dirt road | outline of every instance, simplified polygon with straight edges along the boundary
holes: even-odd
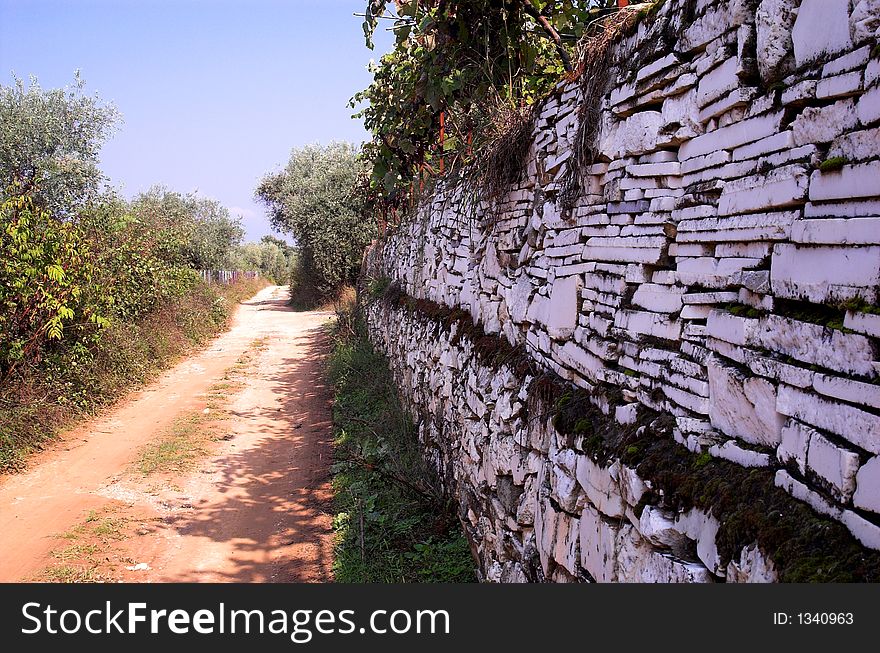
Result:
[[[225,581],[329,581],[332,546],[329,476],[331,451],[330,392],[322,376],[327,343],[323,328],[333,315],[325,312],[295,312],[286,307],[287,289],[271,286],[238,308],[232,328],[204,350],[174,367],[158,380],[99,417],[64,435],[59,444],[36,458],[26,473],[0,478],[0,581],[32,580]]]

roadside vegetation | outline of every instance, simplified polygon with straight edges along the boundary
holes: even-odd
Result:
[[[333,335],[333,349],[329,364],[329,375],[335,387],[333,415],[337,461],[333,466],[336,515],[334,522],[336,537],[334,576],[337,582],[476,582],[475,565],[452,502],[444,498],[423,457],[414,425],[398,399],[392,377],[384,357],[373,350],[366,337],[363,327],[350,311],[340,314]]]
[[[585,56],[593,49],[593,41],[605,39],[609,24],[652,10],[657,1],[634,3],[623,12],[616,0],[366,0],[364,30],[368,48],[377,29],[393,29],[396,46],[371,67],[373,83],[351,99],[372,138],[363,148],[362,159],[369,172],[363,186],[368,207],[383,224],[395,225],[431,181],[452,174],[469,175],[490,197],[499,195],[521,172],[528,151],[535,106],[562,80],[584,77]]]
[[[297,242],[297,254],[290,273],[292,302],[295,307],[308,309],[337,300],[356,283],[364,248],[376,235],[375,220],[366,214],[363,196],[357,186],[367,170],[358,159],[358,148],[346,142],[335,142],[326,146],[312,145],[293,149],[288,164],[281,172],[264,176],[256,190],[256,197],[267,206],[272,225],[278,231],[289,235]]]
[[[148,379],[189,350],[224,328],[235,303],[250,296],[269,279],[286,279],[294,255],[283,241],[264,239],[260,244],[242,245],[243,231],[238,219],[217,201],[179,193],[157,186],[127,202],[108,187],[96,160],[102,144],[113,132],[119,119],[115,108],[86,93],[79,77],[71,87],[45,91],[33,79],[28,86],[18,79],[12,87],[0,86],[0,473],[21,467],[27,454],[37,449],[74,419],[92,412]],[[226,287],[206,286],[197,275],[199,269],[244,269],[261,271],[262,278]]]

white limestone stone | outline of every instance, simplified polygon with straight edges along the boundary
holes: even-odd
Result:
[[[632,300],[633,304],[647,310],[662,313],[674,313],[679,311],[682,306],[682,298],[683,288],[648,283],[639,285],[634,294]]]
[[[762,242],[745,242],[741,243],[721,243],[716,246],[714,250],[715,255],[719,257],[738,257],[765,258],[771,253],[772,247],[770,243]]]
[[[840,518],[843,523],[850,531],[853,536],[866,547],[876,550],[880,550],[880,527],[854,512],[850,510],[845,510]]]
[[[730,440],[720,445],[713,445],[709,447],[708,451],[712,456],[733,462],[744,467],[766,467],[770,466],[771,462],[769,454],[744,448],[737,444],[735,440]]]
[[[669,247],[668,252],[669,256],[694,257],[700,257],[711,256],[715,251],[714,246],[710,244],[698,243],[672,243]]]
[[[863,465],[858,471],[856,477],[856,490],[853,496],[853,506],[876,513],[880,513],[880,456],[874,456]]]
[[[591,506],[587,504],[581,514],[579,522],[580,550],[580,564],[596,581],[602,583],[615,582],[617,578],[617,535],[619,527],[609,523]]]
[[[745,345],[753,341],[752,332],[759,328],[758,320],[739,317],[725,311],[713,310],[708,317],[706,334],[712,337],[720,339],[732,344]]]
[[[645,506],[639,519],[638,528],[643,537],[656,546],[679,550],[686,550],[691,539],[676,525],[676,514],[671,511],[666,511],[654,506]]]
[[[825,99],[850,96],[858,94],[862,89],[862,71],[858,70],[826,78],[819,81],[816,88],[816,95],[817,99]]]
[[[572,337],[577,322],[579,280],[577,276],[555,278],[553,283],[547,310],[542,320],[547,327],[548,332],[553,338],[564,339]]]
[[[860,462],[858,453],[836,445],[821,433],[817,433],[810,439],[807,457],[807,468],[829,483],[829,488],[839,501],[846,502],[851,497],[856,485],[856,473],[859,468]]]
[[[579,518],[560,512],[557,517],[555,541],[552,556],[555,561],[573,575],[578,574],[578,565],[580,557],[579,544]]]
[[[761,320],[752,320],[754,326],[748,330],[747,345],[760,347],[786,356],[790,356],[805,363],[825,367],[836,371],[872,377],[876,376],[877,372],[871,362],[874,356],[872,346],[869,340],[861,335],[846,333],[837,330],[776,315],[769,315]]]
[[[738,283],[742,285],[744,289],[754,293],[768,293],[770,290],[770,272],[767,270],[756,270],[754,271],[744,271],[734,278],[730,279],[732,283]]]
[[[784,464],[794,462],[802,473],[806,472],[807,457],[810,441],[813,435],[818,435],[817,431],[793,419],[789,419],[783,428],[781,434],[781,441],[776,451],[777,459]]]
[[[880,215],[880,200],[865,200],[857,198],[851,198],[825,203],[819,203],[807,202],[804,206],[804,218],[852,218],[871,217]]]
[[[645,311],[622,310],[615,313],[614,326],[635,333],[673,340],[679,339],[681,332],[681,323],[677,320],[670,320],[667,316]]]
[[[634,164],[627,167],[627,172],[635,177],[678,176],[680,173],[680,163],[676,161],[668,162]]]
[[[676,238],[676,242],[743,242],[787,239],[793,222],[800,216],[795,211],[775,211],[772,212],[692,220],[683,220],[679,223]]]
[[[837,506],[831,504],[823,496],[812,490],[803,483],[791,476],[788,471],[781,469],[777,471],[775,478],[775,485],[783,489],[797,499],[806,503],[820,514],[840,520],[843,511]]]
[[[837,102],[833,104],[820,107],[806,107],[792,124],[793,141],[796,146],[809,144],[829,142],[846,132],[855,128],[858,122],[855,110],[855,100],[849,98]]]
[[[718,150],[727,149],[731,150],[735,148],[761,139],[778,132],[782,117],[782,113],[774,113],[756,117],[729,125],[690,140],[682,144],[679,151],[679,157],[682,162],[689,159],[706,155]]]
[[[621,121],[615,130],[606,137],[600,144],[600,149],[613,159],[628,156],[643,154],[652,150],[656,147],[660,129],[663,124],[662,114],[658,111],[641,111]]]
[[[635,423],[638,413],[639,403],[631,403],[615,407],[615,421],[622,425],[626,425]]]
[[[707,319],[709,314],[712,311],[711,306],[707,305],[700,305],[690,304],[683,307],[680,313],[680,318],[683,320],[700,320]]]
[[[866,126],[877,122],[880,118],[880,86],[875,86],[863,94],[857,102],[856,109],[860,123]]]
[[[871,47],[866,45],[826,63],[822,69],[822,77],[826,78],[863,67],[869,62]]]
[[[820,58],[839,53],[852,47],[849,22],[849,0],[802,0],[792,31],[792,37],[796,64],[800,66]]]
[[[847,311],[844,321],[844,327],[847,329],[872,336],[876,338],[880,338],[880,315],[865,313],[858,313],[851,311]]]
[[[853,0],[852,12],[850,16],[850,27],[852,39],[855,43],[862,43],[871,39],[880,36],[880,0]]]
[[[781,95],[781,101],[784,106],[795,105],[801,105],[815,98],[817,82],[815,79],[805,79],[790,86],[783,91]]]
[[[679,63],[678,57],[673,52],[663,57],[656,60],[642,67],[636,74],[636,80],[640,81],[665,70]]]
[[[714,517],[696,508],[694,508],[676,517],[675,527],[685,535],[697,543],[697,555],[706,567],[713,573],[723,576],[724,568],[717,550],[716,537],[721,523]]]
[[[700,156],[697,156],[681,162],[680,169],[682,174],[687,174],[722,165],[730,161],[731,157],[731,153],[725,150],[720,150]]]
[[[772,135],[750,144],[737,148],[733,151],[733,159],[737,161],[754,158],[765,155],[769,153],[791,148],[794,142],[792,130],[787,130],[776,134]]]
[[[596,379],[601,370],[605,369],[605,364],[601,358],[595,355],[573,342],[567,342],[563,345],[555,349],[553,353],[555,358],[568,367],[589,378]]]
[[[872,301],[876,296],[876,287],[880,282],[880,246],[851,247],[837,246],[804,246],[781,243],[774,246],[771,264],[771,284],[774,294],[781,297],[819,302],[847,299],[856,296],[865,296]],[[859,287],[870,290],[858,291]]]
[[[618,464],[604,468],[599,466],[586,455],[577,456],[577,464],[576,477],[578,482],[583,489],[592,505],[603,514],[609,517],[616,518],[622,517],[625,513],[625,503],[621,497],[617,481]]]
[[[732,278],[736,278],[746,269],[758,267],[761,263],[760,259],[747,258],[743,257],[717,259],[706,257],[707,258],[681,259],[677,262],[676,271],[677,278],[684,284],[698,284],[708,288],[725,288],[729,286]]]
[[[756,544],[745,547],[740,553],[739,560],[732,560],[727,567],[726,581],[733,583],[773,583],[778,582],[778,574],[772,561],[763,554]]]
[[[880,453],[880,421],[872,414],[846,404],[831,401],[786,385],[780,385],[777,398],[777,410],[781,413],[798,419],[819,428],[830,432],[865,450],[875,454]]]
[[[730,437],[736,437],[750,443],[774,447],[781,441],[781,430],[785,418],[776,411],[776,390],[774,385],[765,379],[758,377],[747,378],[734,368],[722,364],[711,358],[707,365],[709,384],[709,415],[712,425]]]
[[[812,219],[798,220],[793,223],[791,233],[791,239],[793,243],[816,244],[852,245],[880,244],[880,217],[873,218],[830,219]]]
[[[865,67],[864,72],[864,87],[868,88],[874,85],[880,77],[880,58],[876,58],[870,60]]]
[[[526,318],[527,312],[529,308],[530,298],[534,288],[527,276],[523,275],[519,277],[508,295],[508,311],[512,320],[517,323],[523,322]]]
[[[639,503],[648,488],[647,484],[641,479],[636,470],[625,465],[620,465],[618,473],[618,478],[621,496],[629,506],[634,507]]]
[[[819,373],[813,376],[813,389],[824,395],[856,404],[880,409],[880,385]]]
[[[755,13],[757,65],[762,79],[765,84],[775,81],[785,74],[791,68],[793,47],[791,31],[796,18],[797,0],[762,0]]]
[[[737,73],[739,61],[735,58],[729,58],[720,65],[702,77],[697,87],[696,98],[698,106],[703,107],[739,86],[740,81]]]
[[[617,559],[618,567],[617,582],[652,583],[709,583],[714,582],[713,576],[702,564],[681,560],[667,553],[657,551],[644,541],[633,527],[626,525],[620,532]]]
[[[660,128],[660,134],[665,138],[676,140],[686,140],[696,137],[704,132],[704,128],[700,119],[700,111],[693,93],[686,92],[678,95],[665,98],[661,108],[662,124]]]
[[[708,8],[704,14],[685,28],[679,39],[679,45],[684,51],[688,51],[700,48],[715,41],[733,26],[730,16],[730,3],[725,2]]]
[[[718,205],[719,216],[745,213],[751,211],[772,209],[802,203],[806,197],[809,181],[805,168],[797,164],[769,171],[768,173],[747,177],[728,184],[724,189]]]
[[[875,128],[846,133],[841,135],[832,142],[828,152],[828,158],[841,157],[850,162],[857,162],[880,157],[880,126]]]
[[[549,500],[545,499],[538,502],[534,523],[536,544],[542,569],[546,577],[550,572],[551,564],[556,546],[558,512],[552,506]]]

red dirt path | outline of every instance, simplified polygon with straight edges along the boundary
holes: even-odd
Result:
[[[61,560],[73,559],[69,566],[99,565],[102,579],[137,581],[330,581],[332,545],[329,475],[331,455],[330,391],[322,375],[327,342],[323,327],[333,315],[325,312],[295,312],[286,306],[287,290],[271,286],[238,308],[232,328],[204,350],[177,365],[158,380],[95,419],[64,435],[58,445],[35,458],[26,473],[0,478],[0,582],[35,579]],[[239,370],[237,392],[227,400],[224,420],[214,425],[224,430],[222,439],[210,442],[205,456],[184,472],[167,471],[146,479],[135,468],[143,447],[162,438],[179,419],[202,413],[208,393],[247,351],[249,362]],[[111,535],[96,536],[83,527],[97,516],[109,515],[118,526]],[[99,550],[85,561],[58,552],[71,540]]]

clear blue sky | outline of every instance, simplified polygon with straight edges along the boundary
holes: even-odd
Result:
[[[293,146],[336,140],[363,141],[367,137],[360,121],[352,120],[347,99],[370,82],[366,64],[390,47],[391,35],[382,30],[373,53],[364,46],[361,24],[364,0],[0,0],[0,83],[10,85],[13,72],[23,80],[34,74],[44,89],[71,84],[75,69],[80,69],[88,90],[117,105],[125,122],[102,152],[102,169],[127,198],[158,182],[181,192],[194,191],[217,199],[243,218],[249,240],[271,232],[262,207],[253,200],[253,190],[262,174],[284,167]]]

